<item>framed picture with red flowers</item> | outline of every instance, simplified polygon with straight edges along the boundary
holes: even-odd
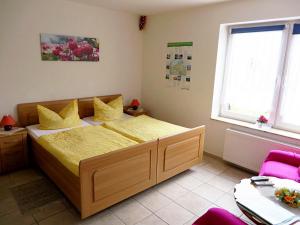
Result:
[[[97,38],[82,37],[76,36],[57,35],[51,34],[47,34],[43,33],[40,35],[41,55],[42,60],[47,61],[99,61],[99,43]]]

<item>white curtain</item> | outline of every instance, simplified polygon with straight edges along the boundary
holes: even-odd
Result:
[[[264,115],[268,118],[271,113],[276,80],[278,73],[282,47],[283,30],[277,31],[256,32],[244,33],[231,34],[231,43],[229,46],[229,54],[227,58],[224,96],[223,101],[223,106],[227,107],[227,111],[241,115],[243,115],[254,120],[260,115]]]

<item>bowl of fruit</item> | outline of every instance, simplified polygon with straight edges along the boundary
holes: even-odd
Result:
[[[275,194],[276,198],[278,199],[289,206],[295,208],[299,208],[300,206],[300,192],[296,190],[294,190],[287,188],[283,187],[285,188],[280,188],[276,189]]]

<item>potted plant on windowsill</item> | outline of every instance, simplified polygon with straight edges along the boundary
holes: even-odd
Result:
[[[268,123],[268,120],[265,116],[261,115],[257,120],[258,127],[262,128],[263,126],[264,125]]]

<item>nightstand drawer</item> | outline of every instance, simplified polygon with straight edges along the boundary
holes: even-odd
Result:
[[[19,168],[21,168],[27,165],[26,154],[23,147],[18,147],[14,148],[11,148],[1,149],[1,155],[2,172],[8,172],[13,171]]]
[[[27,134],[26,130],[22,130],[15,133],[8,135],[4,135],[0,136],[0,174],[5,173],[11,172],[24,167],[27,166],[28,162],[27,149]]]
[[[24,148],[23,145],[20,145],[16,146],[12,147],[14,148],[9,147],[11,148],[1,148],[1,154],[4,155],[10,155],[15,154],[19,152],[24,152]]]
[[[23,139],[22,135],[17,135],[19,136],[15,136],[7,137],[3,140],[0,142],[0,145],[1,149],[13,148],[21,146],[23,146]]]

